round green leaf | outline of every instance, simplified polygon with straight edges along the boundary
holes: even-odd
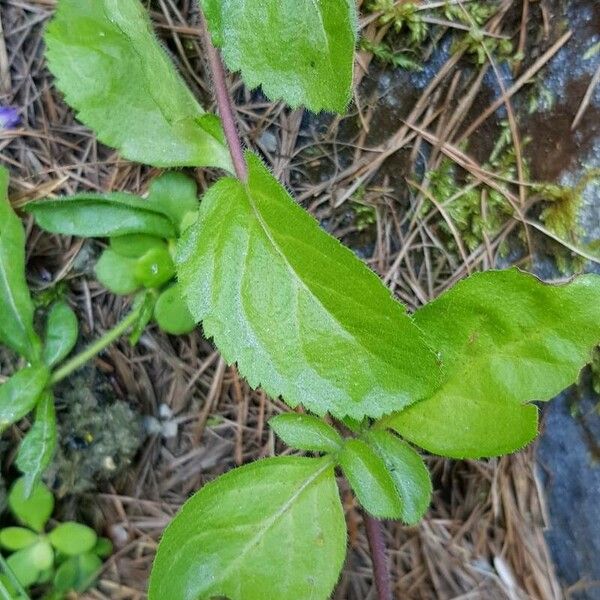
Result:
[[[21,585],[26,588],[37,582],[40,572],[32,563],[31,557],[29,553],[29,548],[25,548],[10,555],[7,559],[7,563],[12,572]]]
[[[54,508],[54,498],[52,494],[44,484],[38,483],[34,485],[30,495],[26,496],[25,478],[21,476],[13,485],[9,493],[8,500],[9,508],[17,520],[21,523],[30,527],[36,531],[42,532],[45,525],[52,513]]]
[[[106,249],[95,266],[95,273],[98,280],[106,288],[116,294],[121,295],[127,295],[132,293],[141,286],[135,277],[136,259],[128,258],[116,253],[111,249]]]
[[[109,539],[104,537],[98,538],[95,546],[94,547],[93,552],[97,555],[102,558],[106,558],[112,554],[113,550],[113,544]]]
[[[89,553],[79,555],[70,557],[60,565],[56,572],[54,580],[54,588],[58,591],[65,593],[73,590],[80,593],[84,592],[94,581],[94,577],[98,571],[102,566],[102,561],[95,554]]]
[[[174,335],[181,335],[193,331],[196,326],[196,321],[189,311],[188,307],[183,295],[183,290],[179,284],[175,284],[162,292],[158,299],[154,309],[154,317],[160,328],[167,333]]]
[[[139,258],[151,249],[159,247],[166,247],[166,243],[164,239],[146,234],[133,234],[114,237],[110,238],[110,248],[122,256],[130,258]]]
[[[172,171],[163,174],[159,177],[153,180],[150,186],[148,201],[151,206],[169,216],[174,224],[180,229],[186,215],[198,209],[198,205],[197,186],[195,181],[182,173]]]
[[[329,458],[316,459],[295,457],[267,459],[236,469],[207,485],[188,501],[166,530],[161,541],[151,576],[149,592],[149,600],[162,600],[169,598],[203,600],[221,596],[234,600],[263,600],[267,598],[324,600],[330,597],[343,563],[346,547],[345,521],[337,487],[332,463]]]
[[[175,268],[173,260],[169,251],[165,248],[156,247],[150,250],[138,259],[135,268],[135,277],[137,281],[147,288],[156,288],[161,286],[167,282],[175,276]]]
[[[53,305],[48,315],[43,351],[43,359],[46,365],[53,366],[65,358],[72,350],[77,340],[78,332],[78,323],[76,315],[66,302],[59,302]]]
[[[51,568],[54,562],[54,554],[51,544],[45,539],[41,539],[27,549],[30,557],[31,565],[41,572]]]
[[[32,545],[39,537],[32,531],[28,529],[19,527],[8,527],[0,530],[0,545],[4,548],[13,551],[22,549]]]
[[[273,418],[268,422],[277,435],[290,447],[308,451],[331,453],[339,452],[344,442],[338,432],[321,419],[311,415],[292,413],[284,413]]]
[[[97,535],[92,529],[82,524],[74,522],[67,522],[59,525],[51,531],[48,537],[52,545],[58,550],[64,554],[71,556],[82,554],[91,550],[95,547],[97,540]]]

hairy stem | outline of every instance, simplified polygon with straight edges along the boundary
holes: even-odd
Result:
[[[227,87],[225,71],[222,60],[219,53],[213,44],[207,27],[206,20],[202,16],[201,27],[203,42],[205,48],[214,86],[216,100],[230,154],[236,175],[244,184],[248,178],[248,172],[241,141],[237,130],[232,101]]]
[[[372,559],[374,580],[377,593],[378,600],[393,600],[390,581],[382,523],[378,520],[364,512],[364,521]]]
[[[119,338],[134,324],[140,316],[145,304],[142,298],[138,298],[135,303],[130,313],[121,321],[83,351],[75,356],[52,374],[49,384],[53,385],[64,379],[72,373],[79,369]]]

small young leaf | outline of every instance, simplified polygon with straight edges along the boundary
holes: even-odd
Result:
[[[513,269],[476,274],[463,281],[415,314],[415,322],[438,347],[445,372],[445,382],[431,397],[384,421],[409,441],[434,453],[457,458],[475,458],[500,455],[520,449],[534,438],[537,432],[537,407],[526,402],[551,398],[575,381],[580,370],[590,359],[592,349],[600,340],[600,277],[593,275],[579,277],[565,285],[546,285],[531,275]]]
[[[402,514],[402,504],[394,482],[383,461],[364,441],[357,439],[351,439],[346,441],[342,452],[339,456],[339,463],[355,494],[362,507],[368,512],[379,519],[400,519]]]
[[[26,549],[26,552],[29,554],[31,566],[35,568],[38,572],[44,571],[52,567],[54,560],[54,553],[52,547],[46,539],[39,539],[36,543]]]
[[[90,553],[86,553],[70,557],[60,565],[56,572],[54,580],[54,589],[59,592],[66,593],[72,591],[83,593],[93,584],[95,577],[102,566],[102,561],[96,554]]]
[[[215,166],[231,170],[229,155],[220,131],[215,135],[213,118],[208,119],[182,80],[154,35],[146,12],[139,0],[61,0],[45,37],[49,68],[57,79],[57,87],[64,92],[68,103],[77,110],[78,119],[95,130],[102,142],[117,149],[129,160],[159,166]]]
[[[95,266],[95,274],[99,282],[105,287],[112,292],[119,295],[127,295],[133,293],[141,286],[135,276],[137,260],[125,257],[117,253],[110,249],[106,249],[103,253]]]
[[[401,511],[401,520],[408,524],[413,525],[419,522],[425,513],[431,501],[432,486],[429,472],[421,457],[407,444],[395,436],[385,431],[371,430],[366,435],[366,440],[383,460],[394,482],[402,504]]]
[[[9,426],[17,422],[28,414],[36,405],[48,381],[50,373],[45,366],[29,366],[16,373],[0,386],[0,432],[5,430]]]
[[[34,215],[38,225],[49,232],[82,237],[108,237],[132,234],[145,234],[165,238],[175,238],[177,233],[175,227],[166,215],[152,207],[147,201],[130,194],[116,192],[105,194],[83,194],[55,199],[47,199],[28,203],[23,210]]]
[[[9,556],[6,561],[12,573],[23,587],[26,588],[34,584],[38,579],[40,571],[34,567],[31,561],[31,557],[29,552],[29,548],[25,548],[14,553]]]
[[[175,276],[175,267],[170,252],[165,248],[157,247],[150,250],[136,261],[135,270],[135,277],[137,281],[147,288],[159,288],[170,280]]]
[[[151,249],[158,247],[166,248],[166,242],[161,238],[154,236],[143,234],[132,234],[130,235],[118,236],[110,238],[110,248],[120,255],[129,258],[139,258]]]
[[[33,363],[38,358],[41,345],[33,327],[33,314],[34,310],[25,276],[25,237],[23,227],[20,220],[14,212],[8,199],[8,171],[0,165],[0,342],[4,343]]]
[[[350,99],[353,73],[354,51],[356,43],[357,19],[355,0],[265,0],[261,2],[240,2],[236,0],[200,0],[212,34],[213,44],[222,47],[223,58],[231,70],[240,71],[246,84],[252,89],[261,85],[264,92],[272,101],[281,98],[294,108],[303,105],[315,112],[322,110],[344,111]]]
[[[21,550],[22,549],[30,546],[38,540],[38,535],[29,529],[18,527],[8,527],[0,530],[0,545],[4,548],[11,551]]]
[[[343,440],[336,430],[319,418],[309,415],[294,413],[285,413],[270,419],[269,424],[278,436],[290,447],[308,451],[331,453],[336,453],[342,448]]]
[[[90,551],[95,547],[97,540],[97,536],[94,530],[82,524],[74,522],[66,522],[60,524],[49,533],[48,537],[51,543],[57,550],[66,555],[72,556],[85,553]]]
[[[343,564],[346,548],[345,521],[331,461],[327,458],[317,459],[289,457],[267,459],[233,470],[203,488],[188,501],[163,534],[151,575],[149,595],[150,600],[162,600],[168,598],[191,598],[201,600],[224,596],[232,600],[262,600],[266,597],[321,600],[329,598]]]
[[[12,513],[19,522],[39,532],[43,531],[45,525],[52,513],[54,508],[54,497],[48,488],[41,483],[37,483],[29,496],[26,495],[25,484],[25,478],[21,477],[15,481],[8,495],[8,504]]]
[[[94,547],[93,552],[98,556],[102,558],[106,558],[112,554],[113,550],[113,544],[109,539],[104,537],[98,538],[95,546]]]
[[[56,365],[68,355],[74,347],[77,340],[78,332],[78,322],[75,314],[66,302],[59,302],[53,305],[48,315],[43,351],[43,359],[46,365],[50,367]]]
[[[281,396],[293,407],[302,404],[315,414],[329,413],[338,418],[351,416],[359,420],[366,416],[379,417],[428,396],[439,382],[436,358],[403,306],[394,300],[380,280],[352,252],[322,230],[314,219],[298,206],[255,155],[248,153],[249,179],[246,185],[235,179],[222,179],[207,192],[202,201],[197,224],[186,231],[178,249],[178,279],[184,290],[192,316],[203,323],[205,334],[212,336],[227,362],[237,362],[240,371],[254,388],[261,384],[271,396]]]
[[[189,310],[180,285],[174,284],[161,293],[154,308],[154,317],[160,328],[167,333],[174,335],[181,335],[193,331],[197,324]]]
[[[167,172],[157,178],[151,183],[148,197],[148,202],[162,212],[171,218],[171,220],[179,229],[181,224],[188,213],[197,211],[199,207],[196,182],[182,173],[174,172]]]
[[[46,389],[37,405],[35,415],[35,422],[21,443],[16,461],[17,468],[24,474],[25,485],[25,495],[29,496],[41,476],[52,460],[56,447],[57,430],[54,399],[51,391]]]

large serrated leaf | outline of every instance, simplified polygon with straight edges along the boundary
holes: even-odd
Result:
[[[203,488],[185,504],[163,535],[151,574],[149,600],[172,598],[183,600],[206,600],[223,596],[231,600],[266,600],[299,599],[325,600],[329,598],[343,564],[346,547],[345,520],[336,484],[332,461],[328,458],[318,459],[289,457],[267,459],[233,470]]]
[[[334,238],[325,233],[272,176],[256,156],[248,152],[249,178],[247,185],[231,178],[221,180],[207,192],[201,204],[198,222],[186,232],[178,252],[178,279],[184,289],[192,315],[203,324],[206,334],[212,336],[226,360],[237,363],[240,371],[254,387],[261,385],[273,396],[281,395],[290,406],[302,404],[317,415],[329,412],[337,417],[350,416],[360,420],[365,416],[377,417],[400,409],[426,396],[436,387],[438,365],[435,357],[402,305],[396,302],[375,274]]]
[[[292,107],[306,106],[313,111],[328,110],[343,112],[350,101],[357,25],[355,0],[269,0],[258,2],[241,2],[237,0],[200,0],[215,44],[221,47],[225,61],[230,69],[241,72],[243,79],[250,88],[261,86],[266,95],[273,100],[281,98]]]
[[[600,340],[600,277],[594,275],[582,276],[565,285],[546,285],[531,275],[513,269],[476,274],[463,281],[415,314],[415,321],[438,347],[445,372],[445,381],[433,396],[388,419],[386,423],[412,442],[434,453],[458,458],[496,456],[520,449],[534,438],[537,432],[537,408],[527,402],[549,399],[575,381],[580,370],[590,359],[592,349]]]
[[[182,80],[154,35],[146,12],[138,0],[59,0],[56,14],[46,33],[48,64],[68,102],[75,109],[80,120],[95,131],[102,142],[118,149],[128,159],[157,166],[215,166],[231,170],[229,154],[220,136],[215,134],[213,116],[206,115]]]
[[[7,345],[30,361],[34,361],[39,357],[40,349],[40,341],[33,328],[33,314],[34,310],[25,276],[25,237],[23,227],[20,220],[14,212],[8,199],[8,171],[0,165],[0,341]]]

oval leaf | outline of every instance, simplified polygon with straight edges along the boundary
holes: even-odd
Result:
[[[30,495],[26,495],[25,478],[21,477],[12,486],[8,496],[8,504],[11,511],[17,520],[21,523],[39,532],[43,531],[45,525],[52,513],[54,508],[54,497],[47,487],[41,483],[37,483],[33,488]]]
[[[51,366],[55,365],[68,356],[77,341],[78,331],[78,322],[75,314],[66,302],[58,302],[52,306],[48,315],[43,352],[43,359],[46,365]]]
[[[215,166],[231,170],[229,154],[220,137],[220,129],[215,132],[212,118],[205,124],[206,115],[180,77],[153,34],[147,14],[138,0],[61,0],[45,37],[49,68],[57,79],[57,86],[65,95],[67,102],[76,109],[78,118],[95,131],[102,142],[120,150],[123,156],[131,160],[157,166]]]
[[[0,545],[7,550],[14,551],[22,549],[31,546],[39,537],[32,531],[28,529],[20,527],[8,527],[0,530]]]
[[[357,27],[355,0],[264,0],[260,2],[240,2],[236,0],[200,0],[215,44],[220,46],[226,63],[231,70],[240,71],[245,82],[251,89],[260,86],[271,100],[281,99],[294,108],[303,105],[315,112],[322,110],[344,111],[351,97],[354,55]]]
[[[102,566],[102,561],[98,556],[92,553],[87,553],[70,557],[60,565],[56,572],[54,579],[54,590],[65,593],[73,590],[80,593],[86,591],[93,583],[95,578]]]
[[[150,186],[148,198],[148,202],[162,212],[170,217],[171,221],[179,228],[188,213],[191,213],[198,210],[198,199],[196,182],[182,173],[176,172],[168,172],[153,180]]]
[[[36,405],[49,379],[49,370],[44,366],[29,366],[16,373],[0,386],[0,432],[12,424],[17,422],[28,414]]]
[[[292,413],[287,413],[276,416],[269,421],[269,425],[282,440],[290,447],[308,451],[331,453],[339,452],[343,444],[343,440],[336,430],[320,419],[311,415]]]
[[[94,530],[84,525],[74,522],[66,522],[60,524],[49,533],[48,537],[51,543],[57,550],[66,555],[72,556],[82,554],[91,550],[95,547],[97,540],[97,536]]]
[[[402,512],[402,504],[394,482],[383,461],[364,441],[357,439],[346,440],[343,451],[339,456],[339,463],[355,494],[362,507],[368,512],[379,519],[400,519]]]
[[[161,293],[154,308],[154,317],[160,328],[167,333],[174,335],[180,335],[188,333],[195,329],[197,322],[191,314],[189,310],[180,285],[175,284]]]
[[[431,501],[432,485],[428,469],[420,456],[407,444],[389,432],[372,430],[366,436],[367,441],[384,462],[394,482],[401,501],[401,520],[408,524],[413,525],[419,522],[425,513]]]
[[[32,563],[29,548],[25,548],[14,553],[9,556],[6,561],[12,573],[23,587],[26,588],[32,585],[37,581],[40,574],[39,569],[36,569]]]
[[[147,288],[157,288],[168,282],[175,276],[175,267],[171,255],[167,249],[163,247],[157,247],[151,249],[136,261],[135,270],[135,277],[137,281]]]
[[[458,458],[496,456],[520,449],[537,435],[537,408],[526,402],[550,399],[576,380],[579,370],[590,360],[592,348],[600,341],[600,277],[594,275],[582,276],[565,285],[546,285],[531,275],[513,269],[476,274],[463,281],[416,313],[415,322],[438,346],[445,371],[445,382],[431,397],[385,421],[407,439],[433,453]]]
[[[140,287],[140,285],[135,275],[137,259],[128,258],[116,253],[112,249],[108,249],[103,252],[94,269],[96,277],[101,284],[113,293],[120,295],[127,295],[132,293]]]
[[[39,226],[49,232],[84,237],[109,237],[140,233],[166,238],[176,238],[176,229],[168,217],[150,206],[148,202],[130,194],[117,192],[106,194],[83,194],[56,199],[49,199],[27,203],[24,210],[33,214]]]
[[[191,314],[203,324],[206,335],[212,336],[227,362],[237,362],[240,371],[254,387],[261,385],[273,396],[281,395],[292,407],[302,404],[318,415],[328,412],[339,418],[350,416],[360,420],[365,416],[379,417],[427,396],[437,384],[438,365],[435,357],[402,305],[395,301],[379,279],[349,250],[323,231],[272,176],[257,157],[248,152],[249,180],[246,186],[234,179],[222,179],[206,193],[201,204],[198,222],[185,233],[178,252],[178,279],[184,288]]]
[[[149,595],[150,600],[173,598],[203,600],[223,596],[233,600],[264,600],[266,591],[271,598],[307,598],[322,600],[329,598],[343,564],[346,547],[345,522],[331,460],[287,457],[262,460],[234,470],[207,485],[188,501],[166,530],[161,541],[151,575]]]
[[[151,249],[159,247],[166,248],[166,242],[161,238],[154,236],[143,234],[132,234],[128,235],[118,236],[110,238],[110,248],[114,251],[122,256],[129,258],[139,258]]]
[[[8,171],[0,165],[0,340],[31,362],[35,361],[39,354],[41,345],[33,327],[33,316],[34,310],[25,276],[25,235],[21,221],[14,212],[8,199]]]

